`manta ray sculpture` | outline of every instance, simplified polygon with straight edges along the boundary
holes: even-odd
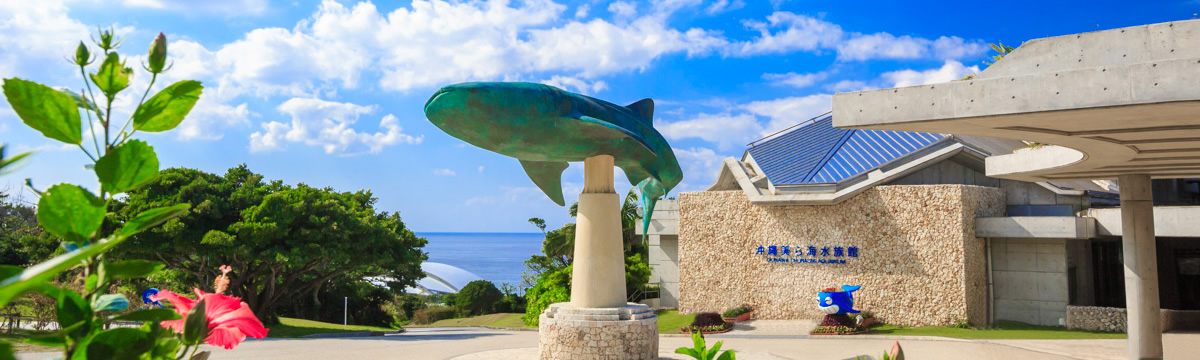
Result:
[[[440,89],[425,103],[424,112],[432,123],[450,135],[482,148],[518,159],[533,182],[558,205],[564,205],[560,176],[570,162],[577,162],[596,155],[610,155],[640,192],[644,209],[643,228],[645,235],[656,201],[682,181],[682,172],[669,144],[652,126],[653,100],[646,99],[624,106],[569,92],[547,85],[517,82],[484,82],[450,85]]]

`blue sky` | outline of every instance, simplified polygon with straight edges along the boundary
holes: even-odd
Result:
[[[985,44],[998,41],[1013,45],[1035,38],[1194,18],[1200,10],[1198,1],[975,1],[971,2],[676,0],[644,1],[337,1],[41,0],[0,2],[0,78],[21,77],[55,86],[83,87],[81,77],[63,58],[98,25],[115,25],[127,39],[122,52],[140,62],[151,39],[160,31],[168,35],[170,56],[175,66],[156,87],[181,79],[200,79],[206,88],[199,104],[181,127],[169,133],[141,135],[155,147],[164,167],[190,167],[218,173],[242,163],[268,178],[344,190],[369,189],[379,198],[378,209],[400,212],[409,227],[417,231],[518,232],[536,231],[525,219],[542,216],[554,227],[572,220],[529,181],[516,160],[467,145],[435,128],[423,116],[422,105],[439,86],[466,81],[527,81],[547,83],[624,105],[649,96],[657,101],[654,125],[672,144],[686,177],[673,193],[701,190],[713,181],[721,159],[741,154],[746,143],[829,110],[832,93],[950,81],[981,69],[991,50]],[[82,167],[87,158],[76,149],[58,145],[22,125],[6,102],[0,105],[0,142],[37,153],[29,164],[0,182],[14,192],[27,177],[40,186],[66,181],[95,188],[94,176]],[[568,204],[574,200],[582,185],[582,165],[574,163],[563,179]],[[128,113],[136,99],[118,100],[118,108]],[[131,88],[144,90],[149,78],[139,75]]]

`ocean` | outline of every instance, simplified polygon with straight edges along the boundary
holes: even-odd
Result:
[[[524,262],[534,255],[540,254],[544,235],[540,233],[417,233],[417,235],[425,238],[429,241],[423,250],[428,253],[428,262],[441,263],[461,268],[495,284],[497,287],[506,282],[518,288],[522,280],[520,275],[524,270]]]

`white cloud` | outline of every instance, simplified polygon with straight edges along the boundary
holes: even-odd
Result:
[[[967,41],[961,38],[943,36],[933,40],[907,35],[897,36],[884,32],[869,34],[845,32],[839,25],[809,16],[783,11],[776,11],[767,17],[767,22],[752,20],[743,21],[746,27],[760,34],[751,41],[739,42],[726,50],[726,55],[747,56],[790,53],[796,51],[812,51],[835,50],[841,61],[862,61],[874,59],[915,59],[919,58],[954,59],[978,55],[987,50],[982,41]]]
[[[541,81],[541,83],[569,90],[573,90],[583,94],[591,94],[608,89],[607,83],[599,80],[590,82],[579,78],[555,75],[550,79]]]
[[[637,14],[636,4],[631,2],[621,1],[617,1],[610,4],[607,10],[612,13],[618,17],[632,17]]]
[[[838,59],[845,60],[897,59],[933,58],[942,59],[956,59],[980,54],[986,50],[986,46],[980,41],[968,42],[958,37],[941,37],[935,40],[914,37],[907,35],[897,37],[887,33],[877,33],[868,35],[854,34],[846,41],[838,46]]]
[[[707,114],[701,113],[689,119],[679,121],[656,124],[655,128],[666,137],[673,140],[678,140],[690,138],[698,138],[716,144],[723,149],[729,149],[746,144],[760,136],[763,130],[756,117],[750,114],[732,114],[728,113],[718,114]]]
[[[198,12],[217,14],[226,16],[255,15],[262,14],[267,8],[267,0],[232,0],[210,1],[178,0],[123,0],[122,4],[127,7],[157,9],[188,14]]]
[[[727,0],[719,0],[714,2],[705,8],[705,12],[710,15],[715,15],[726,12],[743,8],[745,5],[744,1],[740,0],[735,0],[731,1]]]
[[[805,73],[799,74],[793,72],[789,72],[784,74],[780,74],[768,73],[763,75],[763,79],[771,82],[777,85],[785,85],[800,88],[808,87],[826,79],[830,74],[827,72]]]
[[[697,147],[686,149],[674,148],[673,151],[684,172],[684,180],[673,192],[699,191],[703,190],[714,181],[723,161],[728,155],[717,154],[714,150],[707,148]]]
[[[88,27],[67,15],[67,8],[62,1],[47,0],[43,1],[0,1],[0,39],[4,39],[0,44],[0,78],[7,78],[17,76],[28,79],[30,74],[71,74],[73,68],[78,73],[78,69],[65,60],[64,56],[73,55],[76,47],[80,41],[89,39]],[[82,85],[76,79],[71,85],[75,88]],[[74,77],[66,78],[59,76],[58,80],[74,80]],[[43,83],[45,78],[38,76]]]
[[[881,80],[888,83],[890,87],[900,87],[941,83],[958,80],[966,76],[980,71],[978,66],[967,67],[957,61],[947,60],[941,68],[922,71],[910,70],[912,69],[888,72],[881,75]]]
[[[831,48],[835,46],[842,40],[843,34],[840,26],[808,16],[784,11],[777,11],[767,17],[767,22],[748,20],[743,22],[746,27],[759,32],[759,37],[749,42],[741,42],[730,50],[735,54],[741,56],[747,56],[785,53],[795,51],[808,51]],[[785,29],[772,33],[771,29],[785,27]]]
[[[478,171],[479,173],[483,173],[485,168],[485,167],[481,165],[481,166],[478,167]]]
[[[311,146],[321,146],[327,154],[352,154],[365,152],[378,153],[385,146],[403,143],[412,144],[419,144],[424,138],[404,134],[396,117],[390,114],[384,116],[379,126],[387,132],[361,133],[352,128],[360,116],[374,112],[376,107],[327,101],[313,98],[292,98],[277,107],[278,111],[291,117],[290,123],[286,124],[274,121],[262,124],[263,131],[251,134],[250,150],[254,152],[280,150],[284,148],[286,142],[301,142]]]
[[[755,115],[766,117],[770,119],[767,125],[762,127],[761,135],[767,135],[804,121],[808,120],[830,110],[831,106],[831,95],[825,94],[816,94],[799,97],[791,97],[761,101],[756,101],[743,105],[742,108]]]
[[[700,29],[678,30],[668,27],[662,9],[671,7],[673,3],[657,6],[659,10],[618,25],[601,19],[560,22],[560,15],[567,7],[548,0],[529,0],[516,5],[503,1],[473,1],[415,0],[409,5],[384,14],[368,1],[349,6],[326,0],[311,17],[298,23],[293,29],[267,28],[252,31],[239,40],[216,50],[222,81],[238,90],[260,96],[282,95],[311,97],[329,89],[358,87],[365,71],[379,71],[378,84],[382,89],[403,91],[455,82],[482,80],[518,79],[533,73],[555,72],[568,77],[592,79],[612,73],[646,68],[654,60],[666,54],[684,52],[690,55],[703,54],[726,43],[718,34]]]
[[[584,4],[577,7],[574,17],[578,19],[583,18],[585,18],[588,14],[590,10],[590,4]]]
[[[440,168],[439,169],[435,169],[433,172],[434,175],[443,176],[455,176],[456,172],[450,169]]]
[[[829,89],[835,92],[846,92],[867,90],[879,88],[867,84],[867,82],[859,80],[842,80],[828,86]]]

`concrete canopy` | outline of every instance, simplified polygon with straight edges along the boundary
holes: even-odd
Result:
[[[987,158],[987,176],[1026,181],[1112,179],[1122,175],[1137,174],[1160,178],[1200,177],[1200,55],[1200,20],[1189,20],[1030,40],[972,79],[940,84],[837,94],[833,97],[834,126],[846,128],[930,132],[1008,138],[1053,145],[1020,149],[1011,154]]]

